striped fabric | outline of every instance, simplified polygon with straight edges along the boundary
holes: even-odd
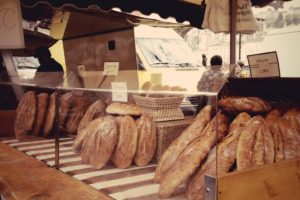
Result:
[[[154,183],[154,174],[156,165],[150,164],[144,167],[138,167],[134,165],[127,169],[120,169],[116,168],[110,163],[105,166],[100,170],[94,169],[89,165],[82,164],[80,154],[75,154],[72,150],[73,138],[60,138],[60,168],[59,170],[87,184],[96,189],[105,193],[111,197],[118,200],[154,200],[159,199],[158,195],[159,185]],[[6,144],[22,152],[48,164],[48,165],[53,167],[55,163],[55,154],[54,156],[55,148],[54,139],[48,139],[26,142],[21,142],[15,139],[11,140],[2,140],[1,142]],[[169,199],[175,200],[185,199],[184,191],[184,187],[180,187],[176,192],[175,196]]]

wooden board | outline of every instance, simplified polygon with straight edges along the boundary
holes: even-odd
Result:
[[[14,110],[0,110],[0,137],[4,137],[14,136],[14,120],[16,113],[16,111]]]
[[[84,199],[95,200],[109,200],[110,198],[102,193],[52,168],[48,168],[47,165],[28,156],[0,142],[0,192],[4,197],[5,199],[10,200],[23,199],[21,200],[38,199],[60,200],[67,199],[76,199],[80,200]]]
[[[285,161],[281,163],[276,164],[253,169],[254,170],[247,170],[240,172],[235,172],[222,176],[218,178],[218,200],[300,200],[300,160],[294,160],[292,161]]]

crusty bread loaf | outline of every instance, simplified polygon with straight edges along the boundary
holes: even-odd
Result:
[[[111,103],[106,109],[106,112],[110,114],[125,115],[138,116],[142,115],[143,111],[141,107],[138,106],[133,104],[128,104],[124,103],[114,102],[115,103]]]
[[[156,126],[154,122],[151,117],[145,114],[144,114],[136,121],[138,132],[138,136],[137,147],[134,159],[134,163],[138,166],[146,166],[152,159],[156,150],[157,142]]]
[[[274,142],[274,157],[275,162],[279,162],[285,159],[284,154],[283,139],[278,125],[277,122],[280,119],[276,119],[278,120],[272,121],[272,123],[268,123],[270,129]]]
[[[166,198],[172,195],[176,188],[186,181],[195,171],[208,154],[211,148],[216,144],[217,140],[217,136],[218,132],[224,131],[228,131],[228,118],[224,115],[219,112],[214,118],[207,126],[203,132],[203,134],[187,146],[177,159],[175,163],[168,169],[161,179],[159,191],[159,197]]]
[[[115,120],[114,117],[110,116],[106,116],[102,118],[104,119],[97,119],[93,121],[99,122],[98,125],[94,131],[86,136],[87,137],[84,141],[83,144],[83,148],[82,157],[84,162],[87,162],[91,164],[93,168],[99,169],[103,167],[111,157],[112,154],[115,146],[117,142],[117,125]],[[91,123],[89,126],[94,124]]]
[[[130,166],[134,157],[136,150],[137,144],[138,132],[136,124],[133,118],[128,115],[125,115],[121,120],[118,130],[118,141],[112,157],[111,158],[112,161],[114,165],[118,168],[126,168]]]
[[[271,164],[275,162],[275,153],[274,140],[269,126],[268,123],[265,123],[262,128],[264,140],[264,164]]]
[[[249,168],[253,166],[260,166],[264,165],[264,138],[262,130],[263,124],[259,126],[259,127],[255,133],[254,141],[253,150],[249,150],[252,151],[251,160],[251,166]]]
[[[282,117],[277,122],[277,124],[281,134],[283,142],[284,156],[285,159],[293,159],[297,158],[297,146],[300,145],[299,140],[299,136],[297,131],[291,124],[288,120]]]
[[[252,151],[255,144],[255,139],[256,133],[258,129],[264,122],[264,118],[260,116],[256,116],[247,122],[246,129],[242,130],[239,140],[237,150],[237,156],[236,154],[237,160],[237,169],[240,170],[247,169],[251,167],[252,165],[251,161],[252,157]]]
[[[41,135],[40,134],[40,131],[44,122],[47,108],[48,106],[48,97],[49,97],[48,93],[41,93],[37,95],[37,108],[36,112],[34,125],[33,128],[32,135],[37,136]]]
[[[71,92],[67,92],[61,96],[59,100],[60,100],[59,118],[59,128],[62,129],[63,129],[65,122],[66,119],[68,115],[70,108],[74,102],[75,101],[75,97],[73,96]]]
[[[285,118],[292,124],[294,128],[296,128],[299,134],[300,134],[300,109],[295,107],[294,107],[286,111],[286,113],[282,116]]]
[[[27,91],[21,98],[18,105],[16,112],[16,117],[14,123],[14,129],[16,138],[20,139],[21,138],[26,137],[28,133],[28,131],[31,131],[34,123],[36,110],[36,95],[34,91]]]
[[[105,111],[106,105],[102,100],[97,100],[92,104],[90,105],[82,118],[78,126],[78,133],[84,129],[86,127],[87,127],[90,122],[94,119],[105,115]]]
[[[266,101],[260,98],[256,97],[229,97],[219,100],[218,105],[227,111],[240,112],[255,112],[253,113],[260,112],[269,112],[271,109],[271,105]]]
[[[68,117],[66,123],[66,131],[70,134],[76,134],[78,129],[79,124],[87,109],[90,104],[91,103],[89,98],[86,96],[81,96],[77,98],[76,99],[73,104],[69,111]]]
[[[54,92],[50,95],[49,100],[49,102],[45,119],[43,130],[43,135],[44,137],[48,137],[52,129],[54,124],[55,116],[56,103],[55,101],[56,97],[56,93]]]
[[[185,129],[181,135],[177,138],[172,143],[163,154],[159,162],[155,172],[155,180],[156,182],[160,182],[161,177],[165,174],[168,169],[174,164],[179,156],[182,152],[192,141],[201,136],[204,129],[208,123],[211,119],[212,106],[208,105],[201,110],[196,117],[195,121]]]
[[[204,195],[204,175],[209,175],[216,176],[217,172],[219,176],[224,173],[227,173],[235,161],[238,142],[239,137],[241,132],[245,127],[247,123],[251,118],[247,113],[240,113],[233,121],[230,126],[230,132],[228,136],[218,145],[218,162],[216,162],[216,147],[212,149],[206,161],[203,166],[199,167],[197,171],[188,181],[187,196],[189,200],[203,200],[204,198],[203,193]],[[216,169],[217,166],[217,171]]]

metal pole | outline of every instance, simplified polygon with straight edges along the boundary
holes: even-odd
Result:
[[[230,64],[235,64],[236,60],[236,37],[237,29],[236,25],[237,17],[237,0],[230,0]],[[233,70],[233,66],[232,65],[230,69],[231,71]]]

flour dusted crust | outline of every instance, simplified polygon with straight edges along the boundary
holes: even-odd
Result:
[[[117,125],[114,117],[110,116],[105,116],[107,117],[100,118],[93,121],[89,126],[97,126],[93,128],[89,134],[87,134],[82,147],[82,155],[81,153],[83,163],[87,164],[91,164],[92,168],[100,169],[104,166],[111,157],[117,142]]]
[[[156,149],[157,143],[157,139],[156,126],[154,122],[151,117],[145,114],[144,114],[136,121],[138,132],[138,136],[137,147],[134,159],[134,163],[138,166],[146,166],[152,159],[154,155]]]
[[[118,141],[112,157],[111,159],[113,163],[117,168],[121,168],[123,169],[129,167],[131,164],[135,154],[137,145],[138,133],[137,127],[135,122],[133,118],[128,115],[127,115],[120,119],[118,130]]]
[[[218,103],[218,105],[224,109],[224,110],[238,112],[269,112],[271,109],[271,105],[266,101],[260,98],[256,97],[229,97],[221,99]]]
[[[252,151],[254,147],[255,143],[255,141],[256,133],[259,128],[264,122],[264,118],[260,116],[254,116],[247,124],[247,128],[242,131],[239,140],[237,150],[237,156],[236,154],[237,160],[237,169],[240,170],[247,169],[251,167],[252,165],[252,161],[251,163],[252,157]]]
[[[251,118],[247,113],[240,113],[233,121],[230,126],[230,130],[229,134],[222,142],[218,144],[217,148],[213,148],[203,166],[199,167],[195,174],[190,178],[188,182],[187,193],[187,198],[190,200],[202,200],[204,191],[204,175],[209,175],[216,176],[216,173],[221,174],[227,173],[235,161],[238,142],[241,131],[244,129],[247,123]],[[216,160],[216,149],[218,153],[218,163]],[[216,169],[217,166],[217,171]]]
[[[56,93],[54,92],[50,95],[49,100],[49,102],[45,119],[43,130],[43,135],[44,137],[48,137],[53,127],[55,118],[55,112],[56,102],[55,104]]]
[[[26,137],[29,131],[31,131],[34,123],[36,110],[36,95],[34,91],[27,91],[21,98],[16,111],[16,116],[14,124],[14,129],[16,138],[20,139],[21,138]]]
[[[169,197],[173,194],[177,187],[183,183],[195,172],[197,168],[204,159],[208,154],[210,150],[217,141],[217,132],[224,131],[228,131],[228,119],[224,114],[218,113],[214,118],[207,126],[203,132],[203,134],[187,146],[177,159],[175,163],[170,168],[163,176],[160,183],[159,194],[160,198],[165,198]],[[216,129],[216,122],[218,125],[218,129]],[[223,127],[227,127],[227,130],[225,128]]]
[[[206,126],[210,121],[212,116],[211,117],[212,107],[209,105],[203,108],[198,114],[194,122],[186,128],[178,138],[172,142],[172,143],[167,149],[162,156],[159,162],[155,172],[155,181],[159,183],[162,177],[171,166],[175,163],[177,159],[183,151],[192,141],[201,136],[203,131]]]
[[[90,105],[82,118],[78,126],[78,134],[85,128],[87,127],[90,122],[94,119],[105,115],[105,111],[106,105],[102,100],[98,100],[94,102],[94,103]]]
[[[124,103],[114,102],[115,103],[111,103],[106,109],[106,112],[110,114],[125,115],[138,116],[142,115],[143,111],[141,107],[138,106],[133,104],[128,104]]]
[[[47,109],[48,105],[48,97],[49,97],[48,93],[41,93],[37,95],[37,108],[36,113],[35,120],[33,128],[32,135],[37,136],[41,135],[40,134],[40,131],[42,127],[44,122]]]

